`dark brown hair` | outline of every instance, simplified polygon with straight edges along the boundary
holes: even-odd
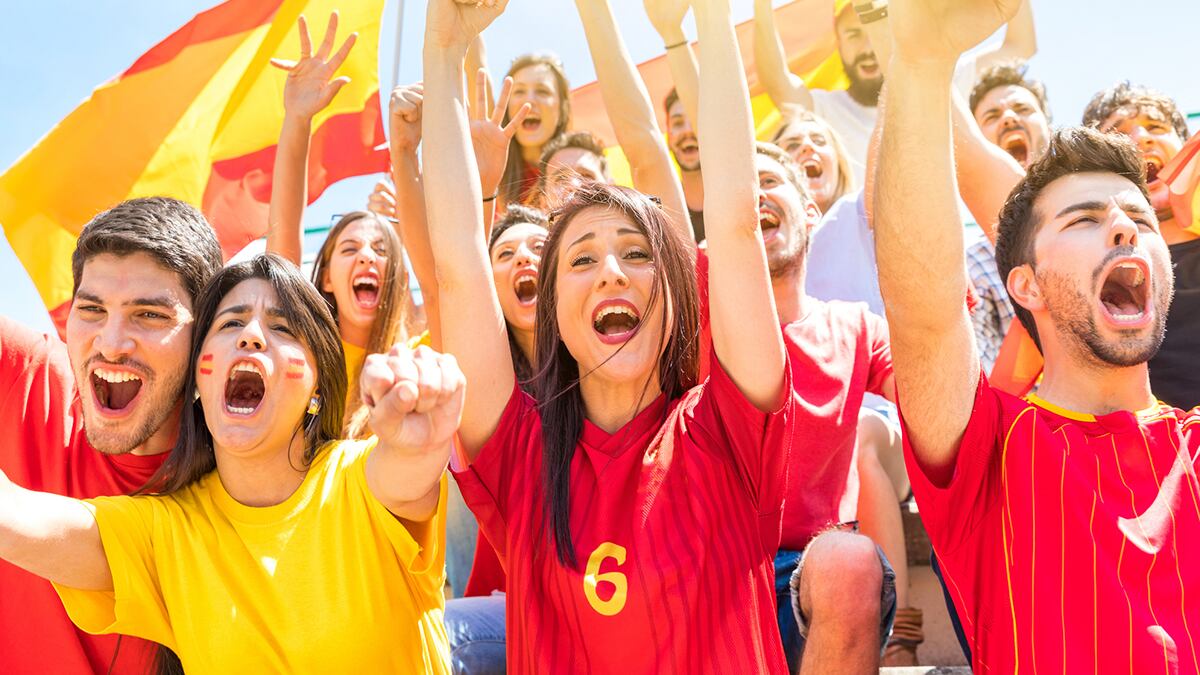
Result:
[[[555,55],[548,53],[532,53],[517,57],[511,64],[505,76],[514,76],[519,71],[529,66],[544,65],[551,70],[559,94],[559,120],[550,140],[552,141],[565,132],[570,122],[570,87],[561,60]],[[499,189],[500,195],[505,203],[521,203],[522,199],[521,188],[527,164],[522,154],[520,145],[514,139],[509,145],[507,162]],[[506,109],[503,120],[504,125],[510,121],[509,111]]]
[[[699,308],[695,266],[695,245],[670,224],[669,218],[656,202],[632,189],[595,182],[586,182],[552,214],[550,234],[543,251],[537,303],[535,349],[539,361],[533,388],[540,407],[543,448],[542,482],[546,497],[545,511],[550,523],[559,562],[572,568],[577,564],[569,525],[570,503],[569,484],[571,463],[583,426],[586,413],[578,385],[581,377],[578,364],[563,342],[557,320],[557,283],[556,272],[564,233],[573,219],[588,209],[610,210],[614,217],[625,217],[647,237],[656,277],[647,310],[659,302],[668,302],[662,317],[663,343],[657,367],[661,391],[669,401],[679,397],[696,382],[698,354]],[[666,330],[669,312],[674,311],[674,330],[668,335]]]
[[[540,210],[527,206],[515,204],[509,204],[504,217],[493,225],[488,246],[490,254],[500,236],[507,230],[516,225],[526,223],[549,229],[549,220],[547,215]],[[533,372],[533,365],[526,356],[516,340],[513,329],[509,327],[507,334],[515,375],[523,391],[529,391],[532,384]],[[539,267],[539,277],[543,268]]]
[[[377,224],[382,234],[387,262],[382,271],[376,314],[365,348],[366,354],[385,353],[395,344],[407,338],[409,326],[409,277],[404,264],[402,244],[393,227],[378,215],[368,211],[355,211],[343,215],[330,230],[317,253],[312,270],[312,282],[328,306],[336,321],[338,316],[337,303],[334,294],[323,290],[323,280],[341,233],[351,224],[360,220],[369,220]],[[355,439],[363,436],[369,412],[363,408],[358,392],[357,372],[348,384],[345,438]]]
[[[1134,106],[1140,110],[1149,109],[1157,111],[1174,129],[1181,139],[1187,139],[1189,135],[1187,121],[1172,98],[1158,91],[1145,86],[1134,84],[1126,80],[1096,94],[1086,106],[1082,121],[1084,125],[1098,129],[1114,112],[1121,108]]]
[[[1078,173],[1108,173],[1124,177],[1136,185],[1149,202],[1150,197],[1145,184],[1145,169],[1138,153],[1128,138],[1115,134],[1104,134],[1087,127],[1066,127],[1052,133],[1046,153],[1029,167],[1026,175],[1016,186],[1000,212],[995,250],[995,257],[1000,277],[1005,284],[1012,269],[1026,264],[1035,265],[1034,239],[1045,217],[1034,208],[1037,198],[1052,183],[1062,177]],[[1040,339],[1032,314],[1013,299],[1012,304],[1017,317],[1040,349]]]
[[[1038,80],[1027,77],[1028,68],[1024,61],[1014,60],[987,68],[979,77],[971,92],[969,99],[969,106],[973,116],[983,99],[993,90],[1000,87],[1009,85],[1023,88],[1030,92],[1036,99],[1041,111],[1050,122],[1051,116],[1044,84]]]
[[[103,254],[125,256],[141,252],[149,254],[164,268],[177,274],[194,304],[200,292],[222,265],[221,249],[211,226],[197,209],[182,201],[166,197],[150,197],[127,200],[95,216],[82,230],[72,255],[73,295],[81,283],[85,263],[94,257]]]
[[[666,117],[670,118],[670,110],[673,105],[680,100],[680,99],[677,89],[673,86],[666,96],[663,103],[664,112]]]
[[[548,164],[556,153],[567,148],[577,148],[589,152],[598,157],[602,169],[607,175],[607,160],[605,156],[605,148],[603,142],[589,131],[570,131],[562,134],[552,139],[544,146],[539,163],[539,169],[541,173],[541,181],[544,186]]]

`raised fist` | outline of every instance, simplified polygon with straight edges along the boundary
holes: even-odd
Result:
[[[374,354],[367,357],[360,376],[361,397],[370,410],[369,426],[380,442],[397,451],[418,454],[441,451],[449,444],[459,425],[465,394],[465,378],[453,356],[439,353],[425,346],[412,350],[398,344],[386,354]]]

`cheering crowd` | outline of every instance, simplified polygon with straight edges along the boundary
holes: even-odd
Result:
[[[299,271],[312,123],[347,81],[334,75],[354,46],[331,15],[320,41],[300,17],[300,59],[271,62],[287,72],[265,253],[225,266],[213,229],[193,206],[164,197],[127,200],[94,217],[78,238],[65,343],[0,318],[0,528],[0,673],[354,672],[445,673],[875,673],[881,665],[917,665],[923,614],[910,604],[901,502],[915,498],[973,672],[1200,673],[1200,607],[1185,600],[1200,587],[1200,368],[1200,236],[1175,219],[1160,173],[1188,140],[1187,122],[1168,96],[1127,81],[1095,94],[1080,124],[1052,128],[1046,90],[1022,65],[1037,49],[1030,0],[871,0],[836,4],[835,29],[850,88],[818,91],[789,71],[770,0],[755,0],[753,52],[760,78],[782,116],[768,143],[755,140],[747,80],[727,0],[643,0],[664,45],[675,89],[654,103],[625,48],[608,0],[576,0],[606,110],[633,184],[615,184],[602,140],[572,125],[565,69],[553,54],[522,55],[494,87],[481,35],[508,0],[428,0],[422,81],[394,89],[388,107],[391,180],[330,229],[307,278]],[[1012,331],[1026,330],[1045,361],[1034,393],[1003,391],[988,380]],[[681,29],[689,10],[697,23],[698,51]],[[1003,42],[973,49],[1005,25]]]

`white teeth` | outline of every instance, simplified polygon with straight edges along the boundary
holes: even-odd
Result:
[[[627,307],[620,305],[611,305],[602,309],[596,314],[595,321],[598,322],[609,315],[616,314],[625,314],[636,320],[637,320],[637,315]]]
[[[248,372],[261,375],[260,371],[254,365],[249,362],[244,361],[235,365],[230,372],[231,380],[235,373],[240,372]]]
[[[1139,312],[1134,314],[1112,314],[1113,318],[1119,321],[1131,321],[1136,320],[1140,318],[1144,315],[1144,312]]]
[[[352,284],[356,286],[361,285],[368,285],[374,287],[378,287],[378,280],[372,276],[361,276],[353,279]]]
[[[236,414],[250,414],[254,412],[255,408],[246,408],[238,407],[230,405],[226,405],[226,409],[230,412]]]
[[[92,372],[100,379],[110,383],[119,383],[133,381],[141,381],[140,377],[128,371],[117,371],[98,368]]]

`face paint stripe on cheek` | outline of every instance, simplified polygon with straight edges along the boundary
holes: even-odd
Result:
[[[200,359],[199,372],[202,375],[208,375],[212,374],[213,354],[210,353],[202,355]]]
[[[303,359],[295,358],[288,358],[288,369],[286,373],[286,378],[291,379],[300,379],[303,377],[305,368],[305,362]]]

